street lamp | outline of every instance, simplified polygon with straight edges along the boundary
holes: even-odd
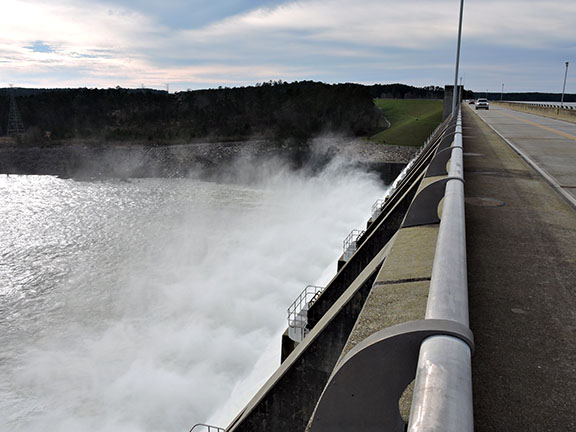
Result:
[[[501,96],[500,101],[504,100],[503,99],[504,83],[502,83]]]
[[[563,108],[564,98],[566,83],[567,75],[569,64],[568,60],[567,62],[566,60],[565,65],[566,67],[562,93],[561,100],[561,108]]]
[[[456,109],[458,93],[458,87],[459,62],[460,58],[461,36],[462,28],[463,8],[464,0],[461,0],[460,3],[459,26],[458,32],[458,36],[457,51],[455,72],[454,85],[452,107],[452,116],[456,116]]]

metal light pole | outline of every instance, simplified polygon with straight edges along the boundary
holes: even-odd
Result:
[[[565,90],[566,85],[567,75],[569,64],[568,60],[567,62],[566,60],[565,65],[566,67],[562,93],[561,102],[561,107],[563,107]]]
[[[502,83],[501,96],[500,101],[504,100],[503,99],[504,83]]]
[[[462,28],[463,8],[464,0],[460,0],[460,4],[459,25],[458,34],[457,51],[455,72],[454,85],[452,107],[452,116],[456,116],[456,109],[458,93],[458,85],[459,63],[460,58],[461,36]]]

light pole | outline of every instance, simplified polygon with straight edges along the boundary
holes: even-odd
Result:
[[[456,109],[458,93],[458,87],[459,62],[460,58],[461,36],[462,28],[463,8],[464,0],[461,0],[460,3],[459,26],[458,31],[458,36],[457,49],[456,62],[454,84],[453,96],[452,107],[452,116],[456,116]]]
[[[562,93],[561,100],[561,108],[563,108],[564,98],[566,83],[567,75],[569,64],[568,60],[567,62],[566,60],[565,65],[566,67]]]
[[[501,96],[500,101],[504,100],[503,99],[504,83],[502,83],[501,94]]]

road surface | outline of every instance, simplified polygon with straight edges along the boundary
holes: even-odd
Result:
[[[474,111],[502,137],[515,147],[515,149],[537,166],[543,175],[568,199],[576,206],[576,124],[493,106],[488,111],[480,110]]]
[[[486,124],[483,118],[553,176],[552,180],[574,185],[570,168],[576,167],[574,162],[576,125],[500,109],[478,112],[464,109],[464,154],[470,327],[474,333],[476,348],[472,361],[475,432],[576,432],[576,247],[576,208],[554,191],[553,187]]]

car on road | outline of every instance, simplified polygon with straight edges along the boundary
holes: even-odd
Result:
[[[487,99],[485,98],[478,98],[476,101],[475,105],[475,109],[477,110],[480,109],[484,109],[488,110],[489,108],[489,103]]]

